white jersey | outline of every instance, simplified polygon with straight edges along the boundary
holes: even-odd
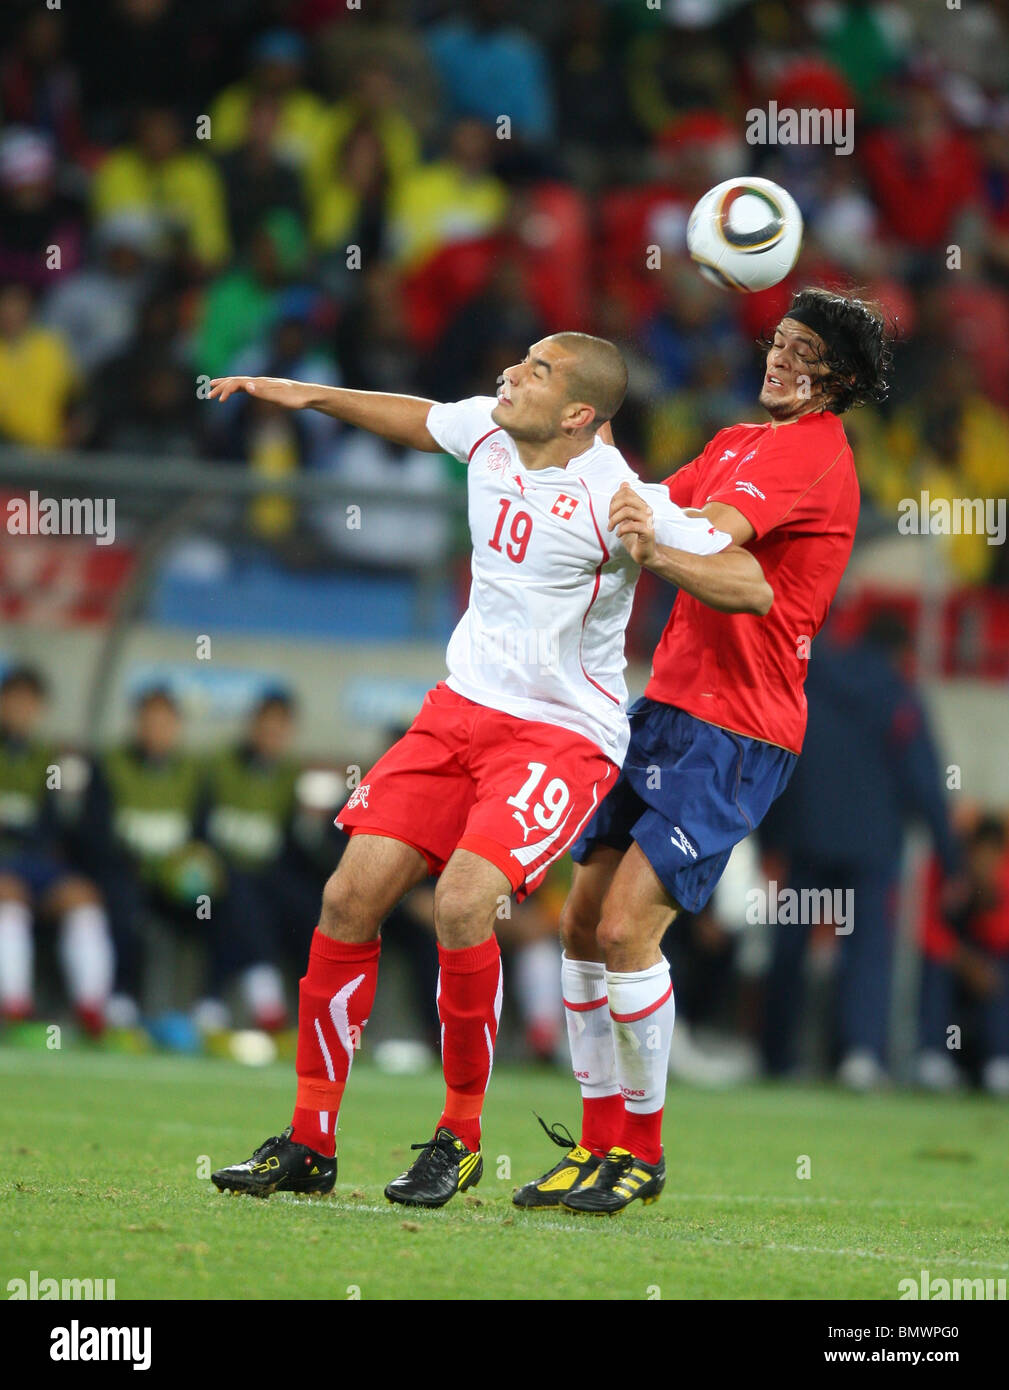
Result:
[[[426,420],[430,434],[448,453],[468,464],[468,517],[473,549],[469,603],[452,636],[447,650],[448,686],[470,700],[519,718],[555,724],[586,737],[620,766],[629,740],[626,710],[624,638],[639,568],[607,521],[612,495],[627,481],[652,509],[659,543],[700,554],[716,553],[731,543],[731,537],[673,504],[664,485],[642,483],[616,448],[599,440],[565,467],[526,470],[511,437],[491,419],[495,397],[477,397],[457,403],[433,405]]]

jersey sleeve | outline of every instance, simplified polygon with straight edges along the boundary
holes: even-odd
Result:
[[[468,463],[476,445],[497,427],[491,417],[491,412],[497,404],[496,397],[473,397],[456,403],[437,403],[431,407],[426,422],[429,432],[444,451],[464,463]]]
[[[670,497],[665,484],[644,484],[635,479],[631,483],[632,489],[652,507],[656,540],[657,544],[701,555],[716,554],[732,544],[732,536],[715,528],[707,518],[688,516]],[[625,548],[622,539],[613,531],[609,531],[608,542],[612,548]]]
[[[825,495],[833,493],[839,467],[845,450],[842,444],[833,457],[816,450],[803,450],[785,429],[780,436],[768,439],[736,473],[707,497],[701,505],[716,502],[733,506],[750,522],[758,539],[784,523],[803,522],[823,515]]]

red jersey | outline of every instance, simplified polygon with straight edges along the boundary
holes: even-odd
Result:
[[[759,561],[775,598],[767,616],[720,613],[681,590],[657,649],[646,696],[727,729],[800,753],[806,725],[805,678],[811,643],[825,619],[851,552],[859,511],[859,491],[852,453],[840,419],[832,412],[816,412],[787,424],[740,424],[718,432],[699,456],[665,481],[672,498],[680,507],[701,508],[716,501],[738,508],[756,532],[747,547]]]

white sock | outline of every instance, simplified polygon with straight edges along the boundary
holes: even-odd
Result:
[[[675,1005],[668,962],[664,959],[643,971],[622,973],[605,971],[605,981],[614,1036],[617,1081],[627,1110],[648,1115],[662,1109],[665,1098],[669,1052],[675,1018]]]
[[[15,901],[0,902],[0,1007],[21,1008],[31,1006],[34,953],[31,911],[26,904]]]
[[[607,1006],[606,970],[603,962],[572,960],[565,953],[562,957],[561,980],[565,1015],[574,1075],[581,1088],[582,1096],[588,1100],[619,1094],[613,1031]]]
[[[111,991],[114,972],[114,953],[105,910],[97,904],[85,904],[69,910],[62,919],[59,944],[61,962],[69,995],[74,1006],[103,1010]]]
[[[522,945],[515,953],[515,974],[516,994],[525,1024],[553,1030],[555,1037],[559,1031],[562,1008],[561,989],[558,968],[560,952],[556,940],[548,937]]]
[[[282,976],[276,967],[267,963],[261,963],[246,969],[241,977],[241,994],[255,1026],[265,1017],[271,1019],[279,1018],[287,1012]]]

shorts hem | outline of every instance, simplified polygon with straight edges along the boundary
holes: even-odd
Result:
[[[338,820],[333,823],[351,838],[356,834],[368,834],[395,840],[413,849],[423,857],[432,876],[440,873],[446,862],[396,830],[382,828],[369,824],[352,824],[348,826]]]
[[[510,851],[502,844],[486,836],[475,833],[463,835],[455,848],[466,850],[483,858],[495,866],[508,878],[513,891],[517,891],[522,885],[526,877],[525,870],[512,856]]]

